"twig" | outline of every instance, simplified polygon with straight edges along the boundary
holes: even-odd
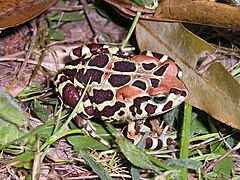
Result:
[[[34,21],[31,21],[31,25],[33,28],[33,34],[31,40],[31,44],[27,53],[25,60],[22,65],[16,78],[19,79],[21,76],[23,72],[26,67],[27,63],[28,65],[28,59],[29,61],[32,52],[35,45],[35,40],[37,32],[37,30],[36,25]]]

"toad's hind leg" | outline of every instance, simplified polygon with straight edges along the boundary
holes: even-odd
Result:
[[[100,142],[104,145],[108,147],[110,147],[110,144],[98,135],[96,133],[96,129],[92,124],[90,120],[87,120],[83,119],[78,115],[77,114],[74,118],[74,119],[78,126],[84,130],[87,134],[88,135]]]
[[[163,131],[161,135],[154,131],[150,131],[150,128],[143,124],[145,122],[143,121],[138,122],[132,121],[130,121],[128,125],[127,136],[128,139],[135,144],[135,145],[139,143],[139,142],[145,133],[149,131],[150,132],[149,136],[147,136],[145,144],[145,148],[147,149],[156,150],[163,148],[161,147],[166,147],[169,145],[173,144],[176,137],[176,135],[166,135],[166,133],[167,129]]]

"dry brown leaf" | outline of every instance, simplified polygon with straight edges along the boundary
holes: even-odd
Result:
[[[221,3],[213,2],[206,0],[166,0],[161,2],[156,10],[155,14],[155,18],[174,20],[180,22],[184,22],[198,24],[203,24],[207,25],[214,26],[229,28],[240,28],[240,8]]]
[[[0,10],[1,8],[0,15],[1,22],[0,25],[0,30],[1,30],[21,24],[35,17],[52,5],[52,4],[56,2],[56,0],[43,0],[39,1],[31,0],[0,0]]]
[[[137,26],[136,30],[136,34],[139,47],[142,50],[149,50],[165,54],[175,59],[177,63],[183,71],[183,77],[181,78],[186,85],[189,91],[189,95],[185,101],[193,106],[205,111],[218,120],[235,128],[240,129],[239,116],[240,118],[240,85],[235,80],[225,69],[222,65],[218,63],[211,65],[208,71],[202,76],[195,70],[195,66],[199,58],[204,56],[205,53],[214,53],[215,49],[210,45],[184,28],[181,24],[175,23],[163,23],[141,20]]]
[[[156,10],[149,9],[141,7],[133,3],[129,0],[104,0],[113,6],[121,12],[121,14],[127,17],[134,17],[136,14],[136,12],[142,12],[141,19],[150,19],[155,21],[168,22],[182,22],[198,24],[202,24],[211,26],[215,26],[229,28],[240,28],[240,7],[236,7],[229,5],[208,0],[164,0],[159,2],[159,5]]]

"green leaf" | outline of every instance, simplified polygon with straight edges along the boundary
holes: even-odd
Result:
[[[139,148],[134,145],[121,135],[119,134],[118,133],[116,142],[117,142],[122,152],[129,161],[134,165],[143,169],[147,169],[155,171],[157,173],[161,174],[160,168],[156,166],[152,163],[148,157],[148,155],[143,151]]]
[[[131,168],[131,175],[133,180],[138,180],[140,177],[140,173],[141,169],[140,168],[133,165]],[[137,145],[137,147],[141,148],[140,149],[144,150],[146,142],[146,138],[149,136],[149,132],[146,132]]]
[[[37,92],[44,92],[44,90],[42,90],[42,88],[39,82],[35,82],[32,86],[29,86],[27,87],[18,94],[18,97],[22,98],[23,97],[29,96],[36,93]]]
[[[218,179],[226,179],[230,176],[232,168],[233,168],[233,158],[229,155],[220,162],[216,164],[216,165],[213,169],[214,172],[218,173],[221,177]],[[220,155],[223,155],[228,152],[222,147],[217,151],[219,152],[216,152]]]
[[[65,39],[65,36],[63,34],[56,30],[54,30],[54,31],[50,33],[51,40],[60,40],[58,41],[63,40]]]
[[[31,161],[34,159],[35,155],[35,152],[29,151],[17,156],[11,160],[6,163],[9,164],[14,163],[16,167],[26,167],[30,168],[32,166],[31,163],[32,165]]]
[[[25,134],[24,132],[19,130],[19,128],[15,125],[9,122],[4,120],[5,119],[0,118],[0,145],[3,145],[16,139],[20,137]]]
[[[108,147],[107,147],[98,141],[93,138],[89,136],[84,134],[85,135],[76,135],[67,137],[68,142],[74,146],[74,149],[91,149],[102,150],[106,150],[110,148]],[[93,126],[97,129],[97,134],[101,136],[105,140],[109,143],[112,144],[110,143],[114,142],[114,137],[111,135],[112,133],[111,129],[107,126],[108,127],[105,127],[101,124],[95,123],[97,122],[92,122]],[[76,127],[73,123],[69,123],[72,128],[78,128],[80,127]]]
[[[111,176],[109,174],[100,163],[97,162],[91,157],[86,153],[84,151],[80,150],[79,153],[81,157],[85,160],[96,174],[103,180],[111,180]]]
[[[43,121],[47,121],[48,119],[49,112],[47,108],[43,107],[39,101],[37,100],[35,100],[31,103],[30,108],[37,116],[39,118]]]
[[[54,21],[58,21],[60,20],[62,22],[67,22],[80,21],[84,19],[86,17],[82,14],[77,13],[79,12],[66,12],[61,16],[56,16],[49,19],[53,21],[56,20]]]
[[[202,163],[198,161],[189,159],[180,159],[170,158],[172,159],[167,159],[165,163],[170,166],[178,169],[179,168],[184,168],[196,170],[201,166],[202,166]]]
[[[228,156],[214,166],[213,171],[214,172],[218,173],[219,179],[227,179],[229,176],[233,167],[233,160],[231,156],[229,154]],[[225,149],[228,149],[225,145],[224,141],[221,141],[217,142],[211,142],[210,144],[210,148],[211,152],[217,155],[223,156],[223,155],[227,153],[227,150]],[[214,122],[212,122],[213,118],[209,118],[209,122],[210,126],[212,132],[217,133],[218,131],[216,127],[215,126]]]
[[[18,126],[18,127],[25,128],[28,126],[29,122],[27,118],[21,108],[19,104],[7,93],[1,89],[0,90],[0,117],[9,122]]]

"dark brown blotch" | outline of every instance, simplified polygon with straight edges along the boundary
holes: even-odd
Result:
[[[75,75],[77,71],[77,69],[64,69],[62,72],[63,74],[69,77],[71,77],[75,76]]]
[[[166,64],[162,66],[157,70],[153,73],[153,74],[157,76],[162,76],[166,70],[168,68],[169,64]]]
[[[158,79],[151,78],[151,80],[150,78],[151,84],[153,88],[157,88],[159,85],[160,80]]]
[[[68,84],[65,85],[63,89],[63,99],[64,103],[68,105],[73,108],[74,107],[75,107],[80,98],[79,93],[75,86],[72,86],[74,85],[68,83]]]
[[[136,116],[136,112],[138,114],[142,114],[142,112],[141,107],[140,109],[141,103],[142,103],[149,100],[151,98],[147,96],[143,96],[145,97],[139,97],[134,99],[133,104],[133,105],[129,107],[129,109],[131,112],[134,118]]]
[[[120,111],[118,114],[120,116],[122,116],[126,113],[124,111]]]
[[[139,88],[143,90],[146,90],[146,83],[142,81],[138,80],[136,80],[132,85]]]
[[[112,100],[114,95],[112,91],[110,90],[98,90],[94,89],[93,92],[93,97],[92,95],[91,100],[93,103],[100,104],[106,101],[110,101]]]
[[[152,138],[148,137],[146,138],[145,147],[146,149],[150,149],[153,145],[153,142]]]
[[[83,83],[87,84],[87,83],[90,79],[90,82],[98,82],[99,84],[101,83],[101,79],[103,75],[103,72],[99,70],[93,69],[88,69],[84,75],[83,74],[82,81]]]
[[[83,46],[72,49],[72,52],[75,56],[80,57],[82,56],[82,47]]]
[[[77,81],[79,82],[83,82],[83,78],[82,80],[83,76],[84,69],[82,68],[83,69],[79,69],[75,75],[76,76],[74,76]]]
[[[131,79],[132,78],[128,75],[113,75],[115,74],[111,75],[109,79],[108,80],[109,83],[114,87],[120,87],[127,84]]]
[[[109,61],[109,57],[105,54],[100,54],[94,57],[94,58],[89,61],[88,65],[91,66],[100,67],[98,68],[103,68],[107,65]]]
[[[162,112],[170,110],[172,107],[173,103],[174,102],[170,101],[163,107],[162,111],[164,111]]]
[[[152,63],[142,63],[142,67],[146,70],[151,70],[157,66],[156,64]]]
[[[153,52],[152,53],[153,57],[158,58],[156,59],[161,59],[164,55],[159,53]]]
[[[115,62],[114,65],[113,70],[121,72],[134,72],[136,69],[136,67],[134,63],[126,61],[117,61],[119,62]]]
[[[61,76],[59,82],[60,83],[62,83],[68,80],[70,80],[65,76]],[[59,84],[58,85],[59,87]]]
[[[116,102],[115,105],[111,106],[109,106],[103,107],[105,108],[101,111],[100,111],[97,109],[96,108],[95,115],[97,117],[102,117],[102,116],[106,117],[110,117],[114,115],[120,108],[125,107],[125,104],[120,102]]]
[[[155,112],[157,108],[157,106],[151,104],[147,104],[147,107],[146,105],[145,109],[149,116],[155,113]]]
[[[103,48],[103,45],[101,44],[97,44],[94,43],[86,45],[90,50],[90,51],[93,55],[98,54],[110,53],[109,52],[107,48]]]
[[[170,93],[175,93],[173,94],[180,95],[186,97],[187,95],[186,91],[182,91],[174,88],[171,88],[170,91]]]

